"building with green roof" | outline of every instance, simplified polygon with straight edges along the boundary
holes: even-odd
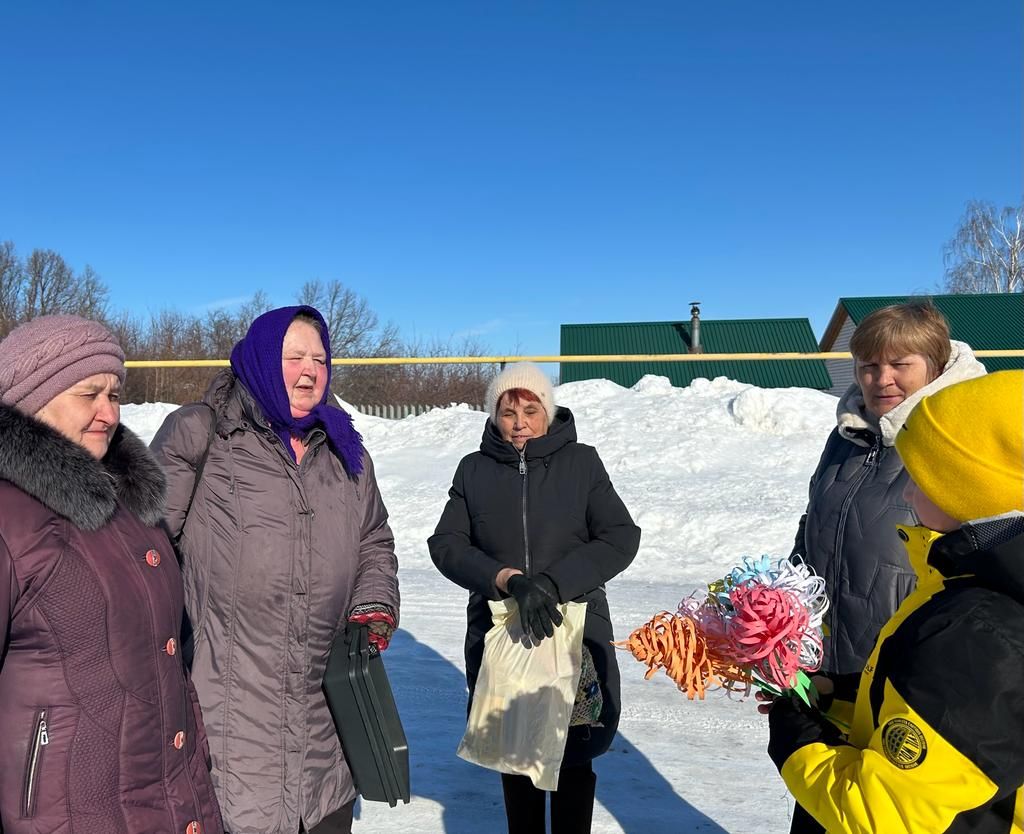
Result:
[[[948,320],[953,340],[966,342],[975,350],[1024,350],[1024,293],[1000,293],[996,294],[951,294],[926,297],[900,296],[840,298],[820,343],[821,352],[847,352],[854,329],[869,314],[879,308],[912,300],[930,301]],[[827,360],[826,364],[833,383],[830,393],[840,396],[854,381],[853,360]],[[989,371],[1024,368],[1024,357],[979,357]]]
[[[742,353],[817,352],[817,341],[807,318],[729,320],[703,320],[695,317],[689,321],[640,322],[569,324],[561,325],[561,355],[687,354],[691,352],[693,323],[698,321],[698,344],[704,353]],[[731,360],[727,361],[564,362],[559,365],[561,383],[593,379],[607,379],[628,388],[647,375],[666,376],[676,387],[686,387],[696,378],[712,379],[722,376],[766,388],[805,387],[826,390],[832,385],[823,360]]]

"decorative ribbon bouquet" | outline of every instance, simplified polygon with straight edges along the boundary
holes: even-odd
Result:
[[[648,665],[647,680],[661,668],[690,699],[704,699],[707,690],[718,688],[748,696],[753,686],[772,694],[794,690],[806,703],[811,682],[806,673],[819,670],[822,658],[822,619],[829,605],[825,590],[825,581],[804,564],[762,556],[757,559],[747,557],[725,577],[709,584],[706,595],[694,594],[682,600],[675,614],[660,612],[616,646],[630,651],[637,660]]]

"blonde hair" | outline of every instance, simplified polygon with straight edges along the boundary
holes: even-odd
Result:
[[[881,308],[872,312],[858,325],[850,341],[850,351],[856,361],[867,361],[878,358],[893,358],[915,353],[924,357],[932,374],[936,376],[941,374],[951,354],[949,325],[943,314],[929,302],[909,302]]]

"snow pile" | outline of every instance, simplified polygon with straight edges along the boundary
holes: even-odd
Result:
[[[665,377],[646,376],[629,390],[603,379],[565,384],[556,389],[556,401],[574,411],[580,442],[596,446],[615,485],[643,531],[642,548],[631,573],[658,576],[665,582],[699,584],[707,572],[727,568],[744,554],[789,553],[795,525],[805,501],[807,481],[834,420],[836,398],[809,389],[762,389],[723,378],[695,380],[688,388],[673,388]],[[356,425],[373,457],[380,486],[390,512],[403,567],[427,568],[430,564],[425,544],[439,516],[453,474],[460,458],[478,447],[486,416],[461,405],[395,421],[354,413]],[[123,420],[148,442],[173,405],[147,404],[123,407]]]
[[[659,610],[672,610],[682,597],[724,573],[745,555],[788,554],[806,498],[807,483],[835,418],[836,398],[808,389],[762,389],[723,378],[695,380],[688,388],[673,388],[666,378],[647,376],[629,390],[602,379],[558,386],[555,400],[574,412],[580,441],[596,446],[616,487],[643,531],[640,552],[630,569],[607,588],[618,640]],[[464,727],[463,637],[465,593],[436,574],[425,546],[443,507],[455,468],[462,456],[477,449],[486,417],[462,405],[394,421],[354,413],[355,423],[373,457],[382,494],[389,509],[401,570],[404,627],[386,657],[410,742],[415,798],[409,806],[395,809],[364,803],[360,831],[499,832],[505,828],[497,776],[456,759],[453,753]],[[766,727],[752,705],[713,695],[705,703],[688,703],[665,677],[643,681],[643,667],[622,654],[623,718],[616,746],[596,764],[600,777],[594,832],[640,831],[787,832],[787,794],[765,754]],[[148,441],[174,405],[150,404],[122,408],[123,421]],[[743,798],[736,799],[736,779],[744,780]]]

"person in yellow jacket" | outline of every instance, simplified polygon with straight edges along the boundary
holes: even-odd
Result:
[[[860,678],[850,731],[845,735],[819,711],[806,708],[794,698],[780,698],[771,706],[769,753],[797,802],[828,832],[899,834],[1024,832],[1024,406],[1024,371],[1004,371],[954,385],[922,400],[911,413],[895,443],[912,480],[905,492],[920,526],[898,528],[918,577],[918,586],[886,624]]]

